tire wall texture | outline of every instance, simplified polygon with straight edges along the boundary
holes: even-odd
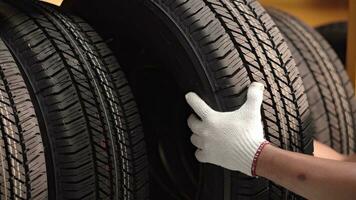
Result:
[[[0,149],[0,199],[48,199],[48,192],[46,162],[44,151],[44,144],[41,135],[37,117],[30,96],[28,89],[23,78],[20,73],[18,66],[12,55],[1,39],[0,42],[0,113],[1,121],[0,126],[1,130]]]
[[[52,173],[48,173],[52,180],[49,181],[50,193],[50,199],[146,199],[148,195],[147,164],[141,124],[134,99],[123,73],[115,58],[102,40],[87,23],[76,17],[62,14],[42,3],[26,1],[0,1],[0,27],[1,35],[15,57],[23,74],[27,79],[38,105],[37,111],[43,119],[40,123],[49,141],[49,147],[46,151],[53,163],[46,168],[51,169]]]
[[[354,90],[342,63],[334,51],[323,37],[317,32],[296,18],[285,13],[274,9],[269,9],[270,14],[285,37],[291,50],[302,77],[308,98],[315,126],[315,138],[324,143],[332,147],[340,153],[348,154],[354,152],[355,148],[356,102],[354,95]]]
[[[132,16],[132,24],[140,24],[138,19],[152,27],[151,17],[160,18],[160,22],[164,24],[171,32],[165,34],[176,34],[176,41],[169,41],[170,44],[180,43],[189,55],[194,69],[190,74],[195,73],[197,77],[187,86],[186,90],[195,90],[212,106],[217,110],[224,111],[229,111],[237,109],[242,105],[245,99],[244,94],[246,87],[253,81],[263,82],[266,88],[262,112],[266,138],[279,147],[293,151],[312,153],[312,142],[311,138],[312,130],[308,104],[301,78],[286,44],[277,27],[266,12],[257,1],[205,0],[172,0],[170,1],[132,1],[129,7],[134,8],[143,15]],[[287,199],[294,198],[293,194],[278,186],[263,179],[250,178],[238,173],[224,171],[224,179],[221,183],[221,168],[203,164],[203,177],[201,181],[204,188],[209,188],[210,193],[202,194],[201,199],[228,199],[242,199],[246,198],[259,199],[267,198],[274,199]],[[181,69],[188,66],[180,66],[180,69],[173,69],[177,78],[186,76]],[[179,47],[165,47],[165,52]],[[150,14],[144,15],[146,11],[150,10]],[[183,58],[177,61],[182,62]],[[178,57],[178,53],[173,54]]]
[[[79,13],[94,25],[108,40],[112,38],[112,46],[116,45],[115,40],[126,40],[131,39],[140,44],[148,44],[150,53],[156,51],[159,58],[166,61],[165,65],[181,86],[184,92],[195,91],[216,110],[227,111],[238,109],[245,102],[245,92],[248,85],[253,81],[260,81],[264,83],[266,88],[262,112],[266,138],[282,148],[311,154],[313,150],[311,118],[303,85],[290,52],[280,32],[270,17],[258,2],[249,0],[240,1],[224,0],[144,0],[122,1],[108,0],[101,2],[87,0],[84,5],[81,1],[64,2],[66,7]],[[235,173],[204,163],[201,167],[200,188],[200,194],[199,199],[223,200],[238,199],[293,199],[291,193],[263,179],[250,178],[238,173]],[[128,65],[123,67],[129,76],[131,67],[129,57]],[[120,33],[129,32],[121,37]],[[95,16],[90,14],[96,12]]]

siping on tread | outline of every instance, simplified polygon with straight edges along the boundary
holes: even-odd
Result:
[[[199,71],[199,75],[205,77],[210,91],[206,93],[206,88],[200,90],[200,96],[209,97],[205,99],[218,110],[227,111],[239,108],[243,103],[242,91],[253,81],[259,81],[265,84],[266,89],[262,112],[266,138],[276,145],[289,150],[312,154],[312,146],[310,117],[307,99],[304,92],[304,88],[297,68],[288,47],[278,29],[266,12],[257,1],[207,0],[191,0],[185,1],[181,0],[159,1],[151,1],[144,1],[148,9],[152,10],[153,15],[157,15],[180,39],[186,49],[192,48],[194,53],[190,56],[198,63],[195,70]],[[228,199],[252,197],[257,198],[287,199],[293,196],[288,191],[265,180],[247,178],[243,175],[225,171],[225,188],[231,188],[231,191],[225,190],[224,198]],[[136,3],[132,8],[140,7]],[[221,190],[217,190],[220,196]]]
[[[307,99],[304,93],[304,87],[287,46],[275,25],[263,8],[254,1],[210,0],[148,0],[120,1],[120,5],[114,1],[108,0],[104,10],[99,3],[92,1],[86,8],[93,11],[100,8],[104,12],[110,7],[112,12],[121,6],[126,13],[119,16],[109,14],[94,16],[88,15],[78,6],[77,11],[84,15],[94,23],[97,29],[101,29],[112,41],[113,46],[123,43],[127,46],[118,49],[130,55],[121,57],[124,68],[134,85],[141,76],[136,74],[134,70],[141,70],[145,64],[149,65],[153,64],[159,70],[168,71],[168,75],[172,75],[179,86],[180,92],[195,91],[209,104],[218,110],[223,111],[238,109],[244,102],[246,87],[253,81],[262,81],[266,87],[265,99],[262,111],[266,137],[276,145],[287,149],[312,154],[312,129]],[[202,164],[198,193],[199,199],[290,199],[295,198],[291,193],[284,189],[263,179],[254,179],[238,173],[234,173],[212,165]],[[166,190],[175,193],[171,198],[188,199],[195,199],[194,195],[187,197],[187,193],[191,194],[191,191],[183,191],[181,195],[178,188],[172,186]],[[138,82],[135,89],[140,90],[142,86]],[[140,56],[144,50],[151,51],[145,55]],[[147,85],[146,90],[156,90]],[[137,58],[143,58],[143,62],[136,61]],[[142,51],[130,50],[137,47]],[[144,57],[152,55],[153,60]],[[191,177],[177,177],[182,179]],[[111,27],[115,23],[115,28]]]
[[[287,40],[292,51],[292,53],[298,64],[309,101],[315,125],[315,137],[322,142],[329,145],[339,152],[347,154],[354,152],[355,144],[355,138],[354,134],[356,122],[355,114],[356,106],[356,101],[354,96],[354,92],[346,72],[341,62],[334,51],[321,35],[311,28],[306,25],[296,18],[278,10],[270,9],[269,12],[272,16]]]
[[[20,72],[17,64],[12,55],[1,39],[0,41],[0,118],[1,116],[0,131],[1,135],[0,142],[0,199],[48,199],[47,192],[48,189],[47,182],[46,161],[44,151],[44,144],[41,135],[37,117],[30,96],[29,91]]]
[[[147,165],[141,125],[135,103],[122,71],[109,50],[98,35],[83,21],[73,16],[67,16],[42,3],[30,2],[11,1],[11,6],[5,5],[13,14],[8,16],[8,11],[1,10],[0,14],[7,17],[1,23],[2,34],[7,44],[11,46],[32,86],[38,102],[52,147],[48,153],[52,155],[55,163],[55,194],[58,199],[147,199]]]

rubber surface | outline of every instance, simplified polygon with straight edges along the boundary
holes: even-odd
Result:
[[[310,105],[316,132],[315,137],[322,142],[329,145],[339,152],[347,154],[355,152],[356,108],[356,102],[354,90],[342,63],[335,52],[327,42],[319,33],[296,18],[285,13],[271,8],[269,12],[286,39],[294,57],[302,77]]]
[[[336,23],[327,24],[316,28],[316,29],[328,42],[333,48],[343,63],[345,63],[346,59],[347,43],[347,33],[348,27],[347,22],[334,22]]]
[[[121,40],[138,40],[147,47],[128,59],[127,64],[132,66],[138,63],[140,53],[147,52],[154,54],[158,60],[162,61],[162,66],[175,78],[171,81],[177,81],[183,92],[194,90],[217,110],[226,111],[238,109],[244,102],[246,87],[253,81],[259,81],[265,84],[266,89],[262,112],[266,138],[282,148],[305,153],[312,153],[312,145],[308,103],[304,92],[304,88],[294,61],[282,36],[270,17],[257,1],[201,0],[172,0],[164,1],[129,1],[124,7],[127,12],[128,28],[121,27],[122,31],[126,30],[128,34]],[[202,164],[198,192],[199,199],[289,199],[295,198],[293,194],[278,186],[261,178],[257,179],[223,169],[219,167],[207,164]],[[127,66],[128,75],[134,76],[135,70]],[[98,21],[97,26],[109,31],[109,27],[103,27],[104,21],[102,27]],[[193,200],[194,196],[180,198]],[[127,45],[126,51],[130,51],[130,45]],[[146,90],[155,90],[153,87]]]
[[[48,199],[48,191],[46,165],[44,150],[44,144],[43,144],[37,117],[25,82],[21,75],[17,64],[5,44],[0,39],[0,116],[1,120],[0,127],[0,191],[0,199]]]
[[[52,161],[53,165],[47,165],[47,169],[51,169],[52,173],[48,173],[51,178],[49,182],[50,194],[49,199],[147,199],[148,194],[147,185],[147,163],[140,119],[136,105],[124,75],[115,58],[102,40],[88,24],[78,18],[62,14],[42,3],[25,1],[12,1],[8,3],[0,2],[0,32],[5,42],[15,56],[20,68],[27,79],[37,103],[36,112],[40,114],[43,120],[39,121],[44,133],[49,141],[49,147],[46,151],[46,155]]]

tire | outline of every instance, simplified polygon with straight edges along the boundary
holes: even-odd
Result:
[[[0,164],[1,168],[0,175],[0,199],[47,199],[48,189],[47,181],[46,162],[44,151],[45,145],[42,139],[39,126],[38,121],[30,95],[24,80],[21,75],[17,64],[5,44],[0,39],[0,115],[1,119],[0,157]]]
[[[1,35],[13,55],[27,81],[36,102],[36,113],[41,116],[40,125],[43,133],[48,140],[49,146],[45,152],[52,161],[53,165],[47,165],[49,180],[49,199],[147,199],[148,194],[147,185],[147,163],[141,123],[134,99],[123,73],[115,58],[99,36],[93,30],[89,25],[76,17],[64,15],[42,3],[25,1],[12,1],[8,3],[0,1],[0,29]]]
[[[336,23],[332,23],[317,27],[316,29],[325,39],[333,48],[343,63],[346,63],[347,37],[347,32],[348,28],[347,22],[334,22]]]
[[[151,174],[150,199],[208,199],[212,200],[231,199],[289,199],[293,196],[290,192],[262,178],[256,179],[209,164],[198,165],[193,156],[194,149],[189,144],[190,131],[186,126],[186,119],[190,111],[184,101],[184,94],[189,91],[195,91],[217,110],[228,111],[239,108],[245,100],[246,87],[253,81],[262,81],[266,87],[265,99],[262,112],[266,138],[282,148],[312,154],[312,144],[308,105],[303,86],[293,59],[277,28],[260,4],[255,1],[195,0],[172,0],[168,1],[145,0],[120,2],[114,1],[106,1],[104,6],[96,1],[87,2],[85,10],[74,2],[66,8],[80,13],[108,38],[110,46],[114,48],[127,75],[138,102],[140,112],[142,116],[147,143]],[[98,13],[95,17],[87,13]]]
[[[271,8],[269,12],[286,39],[300,71],[306,91],[310,105],[311,111],[315,126],[315,137],[320,141],[332,147],[340,153],[348,154],[355,151],[356,109],[356,100],[354,96],[354,90],[349,79],[344,67],[335,52],[319,33],[312,29],[296,18],[285,13]]]

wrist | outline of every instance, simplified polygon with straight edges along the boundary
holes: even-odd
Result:
[[[257,176],[266,177],[271,173],[271,166],[274,166],[271,164],[275,161],[273,160],[276,159],[277,151],[280,150],[279,148],[275,147],[272,145],[266,145],[262,150],[257,160],[256,165],[256,171],[255,171]]]
[[[255,157],[257,157],[260,152],[261,145],[262,146],[264,146],[267,141],[262,137],[252,138],[254,137],[246,137],[242,139],[239,139],[237,143],[233,145],[233,150],[231,151],[233,156],[233,162],[235,166],[235,170],[239,171],[249,176],[254,176],[253,173],[255,171],[255,167],[253,171],[254,161]]]
[[[252,162],[251,171],[251,175],[255,177],[256,175],[257,177],[257,167],[259,163],[259,161],[263,151],[265,150],[266,146],[271,146],[269,145],[270,143],[266,140],[262,142],[257,149],[254,155]]]

